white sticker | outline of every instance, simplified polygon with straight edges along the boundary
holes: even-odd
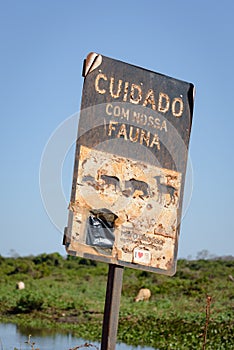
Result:
[[[149,251],[142,249],[134,249],[134,261],[135,263],[148,264],[146,265],[150,264],[151,258],[151,253]]]

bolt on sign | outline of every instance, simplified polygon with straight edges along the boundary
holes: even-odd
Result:
[[[171,275],[175,274],[178,239],[180,226],[188,147],[192,120],[194,88],[192,84],[122,62],[91,52],[84,62],[83,72],[84,82],[76,148],[73,181],[69,212],[68,225],[65,229],[64,238],[67,253],[118,265],[130,267]]]

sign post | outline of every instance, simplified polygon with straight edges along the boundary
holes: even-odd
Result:
[[[194,93],[194,88],[192,84],[122,62],[91,52],[85,60],[83,72],[84,82],[75,157],[73,181],[69,212],[68,225],[65,229],[64,242],[68,254],[74,255],[109,263],[109,272],[103,330],[102,349],[114,349],[114,345],[110,345],[110,337],[115,342],[118,321],[117,317],[121,292],[123,266],[169,275],[173,275],[176,270],[177,249],[182,213],[182,207],[188,149],[192,120]]]
[[[109,264],[108,280],[107,283],[105,305],[102,333],[101,350],[114,350],[116,344],[118,324],[119,312],[122,286],[123,274],[123,267],[117,265]]]

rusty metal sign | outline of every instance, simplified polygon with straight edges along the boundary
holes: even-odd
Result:
[[[68,225],[65,229],[64,242],[68,254],[76,255],[118,265],[142,269],[170,275],[175,274],[178,242],[189,140],[192,120],[194,88],[192,84],[105,57],[95,53],[90,53],[84,62],[83,76],[84,82],[75,159],[72,191],[70,200]]]

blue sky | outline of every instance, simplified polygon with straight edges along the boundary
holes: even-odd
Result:
[[[1,170],[0,174],[1,194],[0,210],[1,218],[0,255],[7,256],[13,254],[12,250],[21,255],[37,254],[56,251],[66,254],[61,242],[63,234],[54,225],[47,214],[40,194],[39,177],[41,157],[45,147],[52,134],[60,124],[79,110],[83,80],[81,75],[83,60],[88,53],[92,51],[180,79],[194,83],[196,88],[194,119],[191,137],[190,154],[193,170],[193,190],[190,204],[182,223],[179,244],[179,257],[195,257],[200,250],[207,249],[212,255],[233,255],[234,245],[233,203],[233,159],[234,139],[233,135],[234,121],[233,110],[234,92],[233,88],[234,70],[233,66],[234,58],[234,27],[233,22],[234,4],[233,0],[224,0],[220,2],[197,0],[160,1],[154,0],[136,1],[98,1],[52,0],[48,1],[10,0],[1,3],[0,20],[0,41],[1,45],[0,66]],[[70,193],[73,165],[73,150],[66,157],[62,171],[62,184],[67,202]],[[67,210],[66,205],[58,209],[61,225],[67,223]],[[54,206],[56,212],[56,200]]]

